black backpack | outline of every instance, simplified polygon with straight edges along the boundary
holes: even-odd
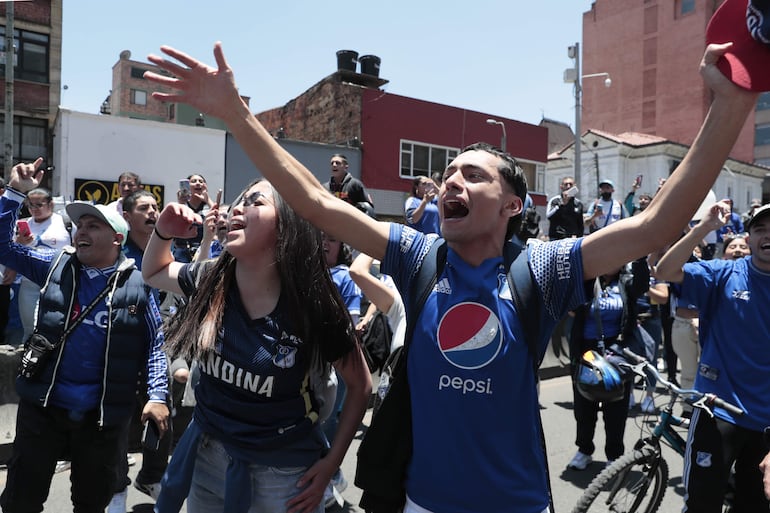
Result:
[[[361,338],[364,355],[371,374],[380,371],[390,355],[390,349],[393,334],[386,315],[382,311],[378,310],[366,326],[366,330]]]
[[[534,206],[530,206],[522,214],[519,236],[524,242],[529,238],[538,238],[540,231],[539,225],[541,217]]]

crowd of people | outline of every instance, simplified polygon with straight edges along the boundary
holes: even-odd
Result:
[[[162,209],[134,172],[119,175],[121,198],[110,206],[76,202],[65,206],[72,228],[53,213],[50,193],[41,187],[41,160],[15,165],[0,200],[0,260],[6,276],[18,275],[35,285],[35,316],[25,328],[17,390],[20,397],[16,436],[0,505],[5,512],[42,511],[57,464],[69,461],[73,511],[125,513],[130,452],[141,439],[144,463],[133,485],[156,500],[155,511],[224,511],[318,512],[342,502],[347,480],[339,468],[369,404],[372,373],[360,335],[379,309],[394,335],[389,350],[400,355],[380,389],[382,401],[359,447],[355,484],[363,490],[361,506],[366,512],[545,512],[554,510],[537,391],[537,370],[557,325],[568,331],[577,451],[567,468],[583,472],[593,460],[598,414],[603,413],[607,462],[624,454],[623,434],[637,385],[646,389],[637,403],[642,412],[655,414],[654,382],[629,382],[616,364],[620,348],[627,347],[655,362],[662,349],[669,379],[719,396],[746,411],[741,417],[716,407],[712,417],[695,408],[682,413],[691,417],[684,471],[685,511],[718,511],[732,470],[736,513],[769,509],[770,360],[762,347],[770,334],[770,318],[762,313],[770,299],[770,205],[755,205],[743,220],[725,199],[709,207],[700,219],[691,219],[719,172],[756,101],[756,94],[736,85],[717,66],[732,44],[709,44],[701,62],[702,76],[714,98],[692,149],[655,193],[637,195],[638,179],[623,202],[613,198],[615,183],[605,179],[598,184],[597,197],[584,208],[571,176],[560,179],[560,193],[547,203],[548,237],[535,237],[521,219],[530,201],[523,171],[511,155],[483,142],[468,146],[437,176],[414,178],[401,223],[377,221],[375,205],[363,183],[350,174],[346,155],[330,156],[330,180],[324,184],[276,142],[244,104],[220,43],[214,45],[214,68],[169,46],[148,59],[167,73],[145,73],[145,79],[168,87],[153,95],[163,101],[188,103],[198,111],[222,119],[264,177],[249,184],[227,205],[209,194],[205,178],[198,172],[187,177],[177,196]],[[23,205],[31,212],[25,223],[15,222]]]

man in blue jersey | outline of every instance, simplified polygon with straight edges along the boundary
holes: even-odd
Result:
[[[713,206],[705,217],[664,255],[656,269],[658,278],[680,284],[680,303],[699,311],[701,355],[694,387],[699,391],[711,393],[743,409],[745,413],[740,417],[720,408],[714,408],[713,417],[700,409],[694,409],[689,430],[684,471],[684,481],[686,490],[684,511],[702,512],[720,511],[731,467],[735,464],[735,494],[733,511],[767,511],[770,505],[763,493],[762,476],[756,469],[767,452],[763,439],[763,429],[770,424],[770,352],[767,347],[770,336],[770,317],[766,314],[770,299],[770,203],[758,209],[748,224],[748,243],[752,254],[736,260],[714,260],[686,263],[694,247],[708,231],[718,229],[730,220],[731,206],[723,201]]]
[[[5,488],[0,499],[4,513],[43,511],[57,460],[71,460],[71,495],[75,512],[102,512],[110,501],[115,487],[118,458],[126,459],[125,450],[119,450],[121,439],[125,437],[136,395],[138,374],[146,374],[149,399],[143,410],[142,420],[152,420],[164,433],[168,424],[166,359],[161,349],[163,338],[159,333],[160,316],[154,301],[133,261],[122,254],[121,248],[127,237],[127,224],[114,208],[80,203],[67,204],[67,213],[77,227],[72,247],[57,254],[41,253],[12,241],[14,223],[26,191],[37,186],[44,172],[38,171],[42,158],[31,164],[18,164],[12,170],[8,188],[0,199],[0,262],[11,267],[41,286],[41,291],[34,334],[25,344],[21,373],[15,387],[20,398],[16,435]]]
[[[438,196],[442,235],[447,243],[446,262],[419,314],[407,357],[407,379],[411,406],[402,413],[412,417],[408,461],[396,477],[396,487],[376,494],[377,482],[356,482],[365,490],[366,511],[396,511],[444,513],[503,512],[539,513],[548,510],[549,496],[544,452],[539,443],[541,436],[535,370],[506,278],[503,256],[504,243],[518,230],[527,186],[522,170],[511,156],[486,145],[474,145],[461,152],[446,168]],[[592,279],[669,243],[695,211],[712,184],[756,100],[757,95],[739,90],[714,65],[730,45],[711,45],[704,55],[700,71],[715,96],[711,108],[692,150],[647,210],[638,216],[621,220],[584,238],[566,239],[549,243],[533,242],[527,248],[529,266],[541,301],[538,346],[541,357],[546,348],[551,329],[566,312],[589,299]],[[256,166],[302,217],[360,251],[382,261],[382,271],[392,276],[408,307],[418,300],[411,286],[428,250],[438,239],[396,223],[379,222],[331,195],[302,164],[281,148],[241,101],[232,71],[225,59],[221,44],[215,44],[216,69],[172,48],[163,46],[162,51],[181,64],[151,54],[149,60],[169,72],[168,76],[147,72],[145,78],[170,87],[169,93],[152,93],[156,99],[189,103],[200,111],[222,118]],[[376,415],[369,433],[379,421]]]

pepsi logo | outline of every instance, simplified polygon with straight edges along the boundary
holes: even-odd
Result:
[[[449,309],[440,320],[437,335],[439,349],[448,362],[457,367],[465,369],[477,369],[483,367],[492,361],[498,353],[502,345],[502,337],[499,319],[495,313],[480,303],[464,302],[456,305]]]

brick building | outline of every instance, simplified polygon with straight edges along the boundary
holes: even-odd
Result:
[[[464,109],[388,93],[379,88],[387,82],[378,76],[357,72],[353,69],[338,69],[283,106],[257,114],[258,118],[271,133],[280,138],[353,146],[361,149],[361,178],[373,196],[378,214],[403,215],[403,203],[414,177],[443,170],[465,145],[484,140],[499,147],[505,134],[507,150],[523,165],[535,204],[544,205],[543,184],[548,145],[548,132],[547,128]],[[496,123],[487,122],[493,116]]]
[[[609,72],[613,86],[607,89],[599,79],[586,79],[583,83],[583,128],[603,130],[610,133],[637,132],[654,135],[686,145],[691,144],[709,107],[710,97],[698,73],[698,63],[705,47],[705,33],[708,22],[723,0],[594,0],[590,10],[583,14],[582,75]],[[770,94],[766,93],[760,100],[756,111],[750,115],[730,156],[739,160],[770,165]]]
[[[161,74],[167,74],[163,69],[149,63],[132,60],[130,50],[125,50],[120,53],[118,61],[113,65],[112,74],[112,90],[102,104],[100,110],[101,114],[164,122],[192,126],[201,126],[224,130],[225,126],[223,122],[215,117],[204,115],[186,104],[164,103],[151,97],[152,92],[170,92],[169,88],[147,81],[144,77],[144,71],[151,71]],[[249,98],[243,97],[248,105]]]
[[[6,115],[10,112],[6,103],[8,96],[6,80],[6,30],[12,22],[14,46],[12,82],[13,100],[12,110],[13,118],[13,143],[12,152],[6,149],[2,157],[8,171],[13,164],[22,161],[31,161],[41,155],[50,162],[51,150],[50,133],[56,117],[61,94],[62,0],[31,0],[23,2],[3,2],[0,8],[0,82],[6,94],[0,97],[3,112],[0,118],[0,136],[4,150],[6,145],[5,129]],[[11,163],[5,162],[5,154],[11,155]]]

